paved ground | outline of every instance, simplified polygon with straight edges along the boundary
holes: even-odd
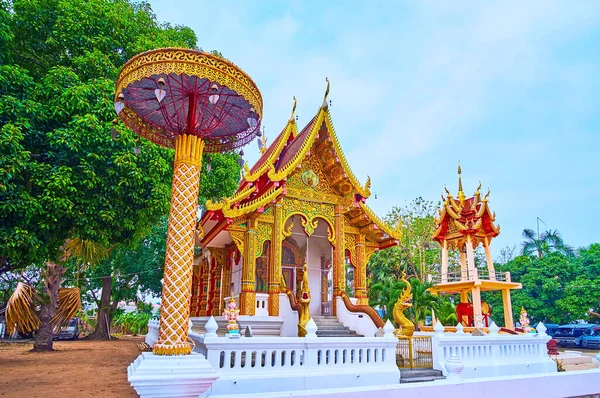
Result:
[[[558,350],[559,352],[570,351],[577,351],[582,352],[582,355],[590,356],[595,357],[598,353],[600,351],[596,350],[586,349],[574,347],[572,348],[559,348]]]
[[[32,344],[14,343],[0,343],[0,397],[50,397],[88,397],[117,398],[138,397],[127,381],[125,368],[141,353],[136,344],[143,341],[143,337],[123,337],[118,340],[104,341],[88,341],[84,340],[55,342],[55,352],[45,353],[31,353]]]

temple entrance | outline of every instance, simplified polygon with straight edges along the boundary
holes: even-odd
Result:
[[[282,270],[286,286],[296,294],[300,292],[300,286],[303,276],[303,266],[306,261],[308,269],[309,286],[311,293],[310,313],[314,315],[332,315],[333,287],[333,270],[332,265],[333,247],[328,238],[330,225],[323,220],[317,218],[315,230],[308,236],[303,226],[303,218],[297,214],[290,219],[293,224],[291,236],[284,240],[282,250]]]

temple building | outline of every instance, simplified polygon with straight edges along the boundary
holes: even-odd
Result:
[[[234,196],[214,203],[209,201],[198,225],[197,245],[202,249],[193,268],[191,316],[221,315],[226,301],[231,297],[237,298],[241,315],[280,316],[279,294],[288,292],[296,293],[303,278],[303,267],[306,262],[311,296],[310,315],[336,315],[335,297],[345,292],[356,305],[367,305],[366,268],[372,253],[396,245],[401,234],[399,227],[391,227],[374,214],[366,203],[370,195],[370,178],[363,185],[353,174],[341,148],[332,123],[327,101],[328,86],[323,103],[316,114],[302,130],[298,131],[294,114],[296,103],[287,124],[270,145],[261,147],[262,155],[252,168],[245,165],[243,177]]]
[[[491,240],[500,234],[500,227],[495,224],[495,214],[490,209],[488,203],[489,191],[482,200],[480,192],[481,183],[472,197],[467,198],[463,190],[461,176],[461,169],[459,164],[458,169],[458,194],[455,199],[446,188],[447,197],[442,196],[442,206],[439,210],[439,217],[436,221],[436,228],[432,238],[442,246],[442,257],[440,274],[431,278],[435,285],[430,291],[435,294],[460,294],[460,302],[457,306],[457,315],[459,322],[466,326],[489,326],[491,311],[489,305],[481,300],[481,291],[502,291],[505,328],[514,329],[510,291],[512,289],[520,289],[523,285],[511,281],[510,273],[496,273],[490,249]],[[477,268],[475,262],[475,250],[480,243],[484,247],[487,269]],[[456,249],[459,253],[460,271],[449,272],[449,249]]]

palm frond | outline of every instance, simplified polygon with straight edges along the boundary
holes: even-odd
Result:
[[[74,317],[81,308],[81,303],[80,288],[60,288],[58,296],[58,307],[55,315],[50,322],[57,328],[58,328]]]
[[[36,293],[33,287],[19,281],[15,290],[8,301],[6,311],[6,315],[7,331],[9,335],[13,333],[15,328],[19,331],[25,333],[30,333],[35,331],[40,327],[41,323],[38,316],[35,311],[35,307]]]
[[[526,239],[533,241],[537,240],[537,236],[535,232],[531,229],[524,229],[522,235],[523,238]]]
[[[81,261],[84,267],[87,265],[94,265],[108,257],[111,250],[96,242],[78,238],[72,238],[66,244],[64,250],[66,257],[74,257]]]

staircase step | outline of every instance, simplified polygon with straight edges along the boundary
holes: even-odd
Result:
[[[400,374],[401,372],[401,378],[424,377],[443,377],[442,371],[429,368],[421,368],[419,369],[401,369]]]
[[[445,379],[440,370],[436,370],[429,368],[427,369],[401,369],[400,373],[401,375],[400,383],[404,383],[427,382],[437,380]]]
[[[400,379],[400,383],[411,383],[424,382],[428,382],[436,380],[441,380],[446,378],[444,377],[436,377],[422,376],[424,377],[419,377],[405,378],[407,379],[402,378]]]

